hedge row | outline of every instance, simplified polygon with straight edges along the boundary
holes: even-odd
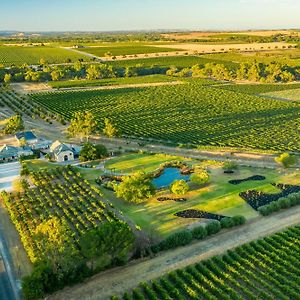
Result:
[[[208,236],[218,233],[222,228],[229,228],[240,225],[245,224],[246,220],[244,216],[235,216],[233,217],[224,217],[221,221],[213,220],[204,226],[202,225],[195,227],[191,230],[184,230],[173,234],[166,238],[166,239],[155,245],[151,246],[151,250],[154,254],[164,250],[172,249],[177,247],[186,245],[190,243],[195,239],[197,240],[201,240]]]
[[[265,216],[269,215],[282,209],[285,209],[300,204],[300,192],[296,192],[298,193],[294,193],[290,194],[286,197],[279,198],[277,201],[274,201],[269,204],[259,207],[258,210],[263,216]]]

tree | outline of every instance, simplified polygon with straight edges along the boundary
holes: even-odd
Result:
[[[170,188],[171,192],[177,195],[182,195],[186,194],[189,190],[189,186],[185,180],[175,180],[172,184]]]
[[[41,250],[41,256],[39,260],[46,261],[50,263],[51,268],[56,275],[57,273],[59,277],[64,275],[62,274],[68,272],[73,269],[75,263],[78,258],[78,251],[75,246],[74,241],[72,237],[72,232],[66,222],[66,221],[58,219],[57,217],[53,217],[43,222],[37,226],[35,231],[34,238],[38,246]]]
[[[141,172],[138,172],[130,176],[126,176],[120,184],[115,186],[115,189],[117,197],[122,198],[126,201],[136,203],[140,203],[153,196],[155,192],[155,189],[149,177],[145,173]]]
[[[294,155],[292,155],[288,153],[284,153],[277,157],[276,156],[275,161],[280,164],[281,164],[286,168],[291,167],[293,165],[297,164],[298,160],[298,157]]]
[[[46,62],[44,58],[40,58],[39,63],[39,64],[43,66],[44,64],[45,66]]]
[[[82,141],[84,137],[88,140],[89,136],[95,131],[97,127],[97,123],[92,113],[88,111],[84,111],[86,112],[77,112],[75,113],[73,118],[70,123],[70,125],[67,130],[70,136],[78,136]]]
[[[190,181],[196,184],[201,185],[207,183],[209,181],[210,177],[207,171],[202,169],[200,170],[195,170],[197,171],[190,176]]]
[[[110,265],[116,265],[125,262],[128,258],[129,252],[133,249],[135,238],[133,233],[129,226],[125,222],[119,221],[110,221],[112,222],[107,222],[95,229],[91,230],[81,237],[80,242],[79,241],[81,252],[90,264],[92,271],[96,263],[97,268],[104,268]]]
[[[18,192],[25,192],[30,186],[27,180],[22,178],[21,179],[17,179],[14,181],[13,182],[13,189]]]
[[[12,76],[11,74],[5,74],[4,77],[3,81],[4,79],[4,83],[8,84],[9,83],[11,82]]]
[[[6,123],[4,128],[3,131],[6,134],[13,134],[19,131],[24,130],[24,124],[21,116],[19,115],[15,115],[6,120]]]
[[[106,136],[110,138],[118,136],[119,133],[118,130],[112,122],[112,121],[107,118],[105,118],[104,121],[104,127],[103,132]]]
[[[88,142],[84,144],[80,152],[79,157],[80,161],[84,161],[100,159],[108,156],[108,152],[106,147],[103,145],[94,145],[91,143]]]
[[[231,171],[237,169],[238,167],[236,163],[232,161],[226,161],[225,163],[224,161],[223,168],[222,166],[223,170],[227,171]]]

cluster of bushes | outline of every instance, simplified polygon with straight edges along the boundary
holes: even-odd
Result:
[[[190,244],[194,239],[201,240],[208,236],[218,233],[221,229],[225,228],[229,228],[241,225],[245,223],[246,221],[245,217],[241,216],[235,216],[231,218],[227,216],[220,221],[214,220],[210,222],[204,226],[202,225],[195,227],[191,230],[184,230],[173,234],[166,238],[166,239],[155,245],[151,246],[151,252],[156,253],[162,251],[171,249]]]
[[[258,210],[263,216],[266,216],[278,211],[282,209],[285,209],[290,207],[295,206],[300,204],[300,192],[295,193],[290,194],[286,197],[282,197],[280,198],[276,201],[274,201],[269,204],[259,207]]]

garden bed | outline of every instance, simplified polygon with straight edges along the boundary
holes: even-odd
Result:
[[[174,214],[175,216],[185,218],[200,218],[216,220],[220,221],[224,218],[226,217],[226,216],[215,214],[199,210],[193,209],[189,209],[187,210],[181,211]]]
[[[300,192],[300,186],[295,185],[281,184],[277,184],[273,183],[272,185],[282,190],[280,193],[272,194],[268,194],[261,191],[252,190],[248,190],[239,194],[241,198],[245,200],[253,209],[258,210],[259,207],[262,206],[266,205],[283,197],[287,197],[290,194]]]
[[[157,200],[161,202],[168,201],[182,202],[186,202],[187,200],[186,198],[182,198],[166,197],[158,197]]]
[[[264,176],[259,175],[255,175],[244,179],[238,179],[230,180],[229,182],[230,184],[237,185],[244,182],[249,181],[261,181],[266,179],[266,177]]]

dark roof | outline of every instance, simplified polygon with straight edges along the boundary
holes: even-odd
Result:
[[[19,140],[24,138],[26,141],[30,140],[34,140],[38,138],[30,131],[25,131],[27,132],[19,132],[16,134],[16,138]]]

